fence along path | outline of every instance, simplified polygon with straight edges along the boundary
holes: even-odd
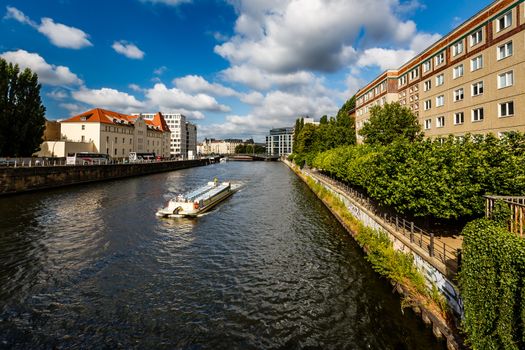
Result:
[[[458,272],[458,258],[462,243],[462,239],[446,238],[440,237],[417,226],[411,221],[397,215],[391,215],[381,210],[366,196],[347,185],[337,180],[319,172],[310,170],[307,174],[335,188],[374,214],[381,223],[383,227],[388,227],[390,231],[394,232],[398,235],[408,238],[408,244],[410,248],[420,248],[412,250],[419,252],[423,251],[426,256],[428,261],[436,268],[444,272],[447,276],[452,277]]]

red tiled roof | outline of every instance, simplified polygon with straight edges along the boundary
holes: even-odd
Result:
[[[95,108],[65,120],[61,123],[73,122],[94,123],[100,123],[118,125],[126,125],[133,126],[136,120],[140,116],[135,116],[127,115],[112,111],[99,108]],[[169,128],[162,114],[159,112],[154,116],[153,120],[145,120],[146,125],[159,131],[166,132],[170,132]]]

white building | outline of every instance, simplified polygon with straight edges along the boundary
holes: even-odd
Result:
[[[235,148],[239,145],[245,144],[241,139],[227,139],[223,140],[213,139],[204,139],[200,153],[206,155],[213,154],[217,154],[226,155],[235,154]]]
[[[278,128],[270,130],[270,134],[266,137],[267,153],[272,156],[276,155],[280,156],[287,155],[291,154],[293,149],[293,140],[294,128],[290,127],[286,127],[284,128]]]
[[[186,121],[186,117],[179,113],[165,113],[161,112],[171,132],[170,145],[170,153],[172,156],[181,157],[187,160],[189,151],[193,151],[193,155],[195,155],[197,151],[196,149],[197,129],[196,125]],[[155,113],[134,113],[131,115],[141,115],[145,120],[150,120],[154,117]],[[191,140],[188,140],[188,136],[192,136]],[[188,132],[188,128],[192,129]],[[191,145],[191,149],[187,147]]]
[[[62,138],[68,141],[79,142],[92,142],[95,152],[107,154],[114,158],[127,158],[130,152],[151,153],[164,157],[169,157],[170,151],[170,130],[161,113],[155,114],[149,121],[140,116],[133,116],[102,109],[96,108],[70,118],[61,122],[61,130]]]

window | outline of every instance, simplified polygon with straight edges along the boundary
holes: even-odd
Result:
[[[85,125],[81,125],[81,130],[85,130]]]
[[[512,11],[510,11],[508,12],[497,19],[497,32],[498,32],[512,25]]]
[[[440,116],[436,118],[436,127],[440,128],[445,126],[445,118],[444,116]]]
[[[445,75],[441,74],[437,76],[436,77],[436,86],[439,86],[444,84],[444,76]]]
[[[458,112],[454,114],[454,125],[459,125],[464,123],[464,113],[462,112]]]
[[[513,101],[509,101],[511,102],[507,102],[499,104],[499,117],[508,117],[514,115],[514,105]]]
[[[463,51],[463,41],[459,41],[461,42],[458,42],[452,46],[452,55],[455,56],[456,56],[462,53]]]
[[[483,39],[483,31],[484,30],[480,29],[474,33],[470,35],[470,45],[473,46],[474,46],[480,43]]]
[[[475,71],[482,68],[483,64],[483,56],[481,55],[476,57],[471,60],[471,71]]]
[[[483,120],[484,118],[483,108],[472,109],[472,121],[475,122],[479,122]]]
[[[399,86],[401,86],[405,84],[406,84],[407,80],[405,79],[407,79],[406,75],[403,75],[399,80]]]
[[[432,61],[428,60],[423,63],[423,71],[424,73],[430,71],[431,67],[431,62]]]
[[[115,144],[119,143],[118,142],[118,140],[116,136],[115,138]]]
[[[424,91],[429,91],[431,88],[431,80],[428,80],[424,82]]]
[[[454,91],[454,101],[460,101],[464,99],[464,90],[465,89],[461,88]]]
[[[424,103],[424,108],[425,110],[429,110],[431,107],[431,100],[426,100]]]
[[[425,130],[427,130],[431,128],[431,119],[426,119],[425,122]]]
[[[453,72],[453,78],[455,79],[460,77],[463,76],[464,70],[463,64],[457,65],[459,66],[454,67]]]
[[[85,137],[83,134],[81,137],[81,142],[85,142]]]
[[[418,78],[419,74],[419,70],[417,68],[413,70],[410,73],[410,80],[414,80],[414,79]]]
[[[116,157],[117,153],[117,148],[115,148],[114,150],[114,154]]]
[[[483,94],[483,81],[482,81],[472,84],[472,96],[477,96]]]
[[[510,41],[502,45],[497,48],[497,59],[500,60],[510,56],[513,54],[513,48],[512,41]]]
[[[445,59],[444,52],[443,52],[439,53],[439,54],[435,56],[435,64],[436,66],[441,64],[443,63]]]
[[[436,97],[436,107],[440,107],[444,105],[444,95],[441,95]]]
[[[501,74],[498,75],[498,89],[504,88],[513,85],[513,73],[514,72],[511,71]]]

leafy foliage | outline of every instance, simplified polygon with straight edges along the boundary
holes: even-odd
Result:
[[[387,103],[383,106],[373,106],[370,111],[371,116],[369,119],[359,131],[359,133],[364,139],[364,144],[372,144],[387,145],[399,139],[406,139],[411,141],[420,140],[423,135],[421,131],[421,127],[416,116],[411,111],[408,107],[399,105],[396,101],[395,103]]]
[[[464,237],[462,266],[459,276],[459,285],[464,303],[465,315],[463,326],[469,342],[473,349],[525,349],[525,284],[525,241],[511,233],[496,222],[485,219],[481,219],[469,223],[463,230]]]
[[[0,156],[30,156],[35,152],[39,150],[45,126],[45,107],[42,105],[40,97],[40,87],[37,75],[27,68],[21,73],[18,66],[11,64],[0,58]]]
[[[304,124],[304,118],[298,118],[295,125],[293,158],[296,164],[311,163],[313,159],[318,153],[343,145],[356,144],[355,133],[355,122],[354,117],[350,116],[350,111],[354,109],[355,105],[355,97],[351,97],[341,108],[338,113],[336,118],[325,116],[321,116],[319,125],[309,124]]]
[[[237,146],[236,145],[235,152],[237,154],[254,154],[252,153],[258,154],[262,154],[266,151],[265,147],[261,146],[262,145],[245,144],[241,144]]]
[[[312,165],[349,184],[364,190],[382,205],[389,206],[403,214],[440,219],[463,219],[483,214],[484,206],[482,195],[489,194],[514,195],[525,195],[525,135],[517,133],[499,140],[493,136],[471,138],[467,136],[463,141],[449,137],[444,143],[427,140],[416,142],[405,140],[397,140],[388,146],[374,145],[342,146],[320,153],[312,160]]]

